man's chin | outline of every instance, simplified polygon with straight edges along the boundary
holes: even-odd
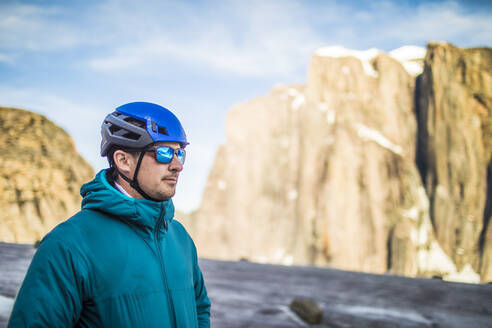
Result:
[[[167,191],[163,192],[161,192],[157,193],[156,198],[157,199],[162,200],[160,201],[168,200],[174,196],[175,194],[175,189]]]

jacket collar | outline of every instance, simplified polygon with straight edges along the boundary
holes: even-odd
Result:
[[[108,181],[106,177],[107,170],[101,170],[93,180],[83,185],[81,189],[80,193],[83,198],[82,203],[82,209],[87,209],[96,210],[125,221],[147,232],[164,232],[171,223],[174,216],[174,206],[171,199],[165,201],[159,202],[143,199],[138,199],[129,197],[123,194],[112,186]],[[157,227],[158,231],[154,231]]]

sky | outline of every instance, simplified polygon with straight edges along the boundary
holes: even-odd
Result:
[[[446,41],[460,47],[492,46],[492,6],[490,1],[353,1],[243,0],[177,1],[153,0],[141,1],[119,0],[50,1],[46,0],[18,1],[0,0],[0,105],[27,109],[44,115],[71,134],[78,150],[96,171],[107,167],[107,161],[99,156],[101,122],[106,115],[122,104],[134,101],[154,102],[172,110],[182,122],[190,142],[187,148],[187,162],[181,175],[174,202],[178,210],[189,212],[197,208],[218,146],[226,142],[224,122],[226,114],[233,106],[268,94],[274,85],[305,83],[309,62],[315,51],[322,47],[336,45],[358,50],[374,48],[387,52],[405,45],[426,46],[428,41]]]

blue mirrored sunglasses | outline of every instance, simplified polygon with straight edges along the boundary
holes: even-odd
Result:
[[[186,156],[186,152],[185,150],[181,148],[173,149],[172,147],[164,146],[160,146],[152,148],[144,150],[147,152],[154,152],[155,154],[155,158],[158,162],[163,163],[170,163],[175,154],[181,164],[184,164]]]

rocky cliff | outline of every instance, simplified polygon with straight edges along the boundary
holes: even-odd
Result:
[[[374,50],[363,52],[349,52],[339,48],[320,49],[311,62],[306,85],[277,87],[268,95],[237,106],[229,112],[226,122],[227,143],[219,150],[204,193],[201,207],[190,219],[189,226],[202,256],[225,259],[246,258],[261,262],[327,265],[342,269],[379,273],[388,272],[410,276],[443,276],[448,279],[478,281],[478,270],[486,280],[491,269],[490,233],[485,232],[490,215],[490,203],[485,211],[487,169],[490,165],[490,65],[491,49],[462,50],[446,44],[433,44],[428,47],[423,73],[408,69],[408,63]],[[434,195],[445,186],[459,197],[440,199]],[[441,132],[434,134],[436,123]],[[412,65],[423,63],[418,58]]]
[[[93,169],[77,152],[71,138],[64,130],[57,126],[41,115],[18,109],[0,107],[0,180],[0,240],[8,242],[33,243],[41,238],[57,224],[74,214],[80,207],[80,198],[79,191],[81,184],[88,181],[94,174]]]
[[[492,180],[492,52],[490,48],[460,49],[448,44],[430,44],[426,55],[424,72],[418,80],[417,101],[419,128],[418,138],[419,158],[418,162],[424,183],[429,197],[432,222],[438,242],[460,269],[468,265],[482,274],[482,278],[492,282],[492,231],[486,231],[491,216],[492,194],[491,190]]]

